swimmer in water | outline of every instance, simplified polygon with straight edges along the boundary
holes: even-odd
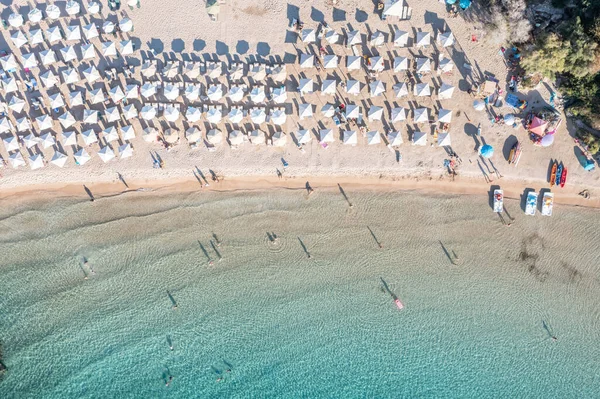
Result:
[[[170,345],[170,350],[173,351],[174,349],[173,345]]]
[[[168,381],[167,381],[165,385],[168,386],[169,386],[173,379],[173,376],[170,376]]]
[[[227,369],[226,372],[231,372],[231,369]]]
[[[221,382],[222,381],[222,377],[218,377],[216,380],[217,382]]]

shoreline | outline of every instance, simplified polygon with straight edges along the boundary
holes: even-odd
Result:
[[[142,193],[163,194],[168,192],[187,193],[197,191],[222,192],[251,191],[264,191],[276,189],[296,190],[306,192],[307,181],[316,193],[320,190],[338,190],[338,184],[346,190],[416,191],[429,195],[489,195],[490,187],[499,186],[504,190],[505,198],[520,200],[525,190],[530,189],[537,191],[549,188],[546,182],[510,179],[505,177],[489,183],[482,182],[480,178],[476,179],[458,175],[454,181],[450,181],[448,177],[436,178],[429,176],[382,176],[377,177],[361,176],[286,176],[282,177],[258,175],[256,176],[240,176],[223,178],[217,183],[208,178],[210,186],[201,188],[199,182],[195,178],[157,179],[126,179],[128,189],[121,180],[115,179],[111,182],[96,182],[82,181],[76,182],[19,186],[0,192],[0,200],[9,200],[16,199],[26,202],[39,197],[42,193],[44,198],[77,198],[88,199],[89,195],[83,187],[87,187],[96,199],[107,198],[130,193]],[[578,194],[587,187],[573,185],[555,190],[555,204],[592,208],[600,208],[600,198],[596,198],[591,192],[593,198],[585,199]]]

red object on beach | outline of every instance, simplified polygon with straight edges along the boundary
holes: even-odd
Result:
[[[564,167],[561,175],[560,182],[560,186],[562,189],[565,185],[567,176],[567,169],[568,168]]]

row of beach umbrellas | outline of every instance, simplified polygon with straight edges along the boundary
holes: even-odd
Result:
[[[38,8],[32,8],[27,14],[27,20],[32,23],[38,23],[46,18],[50,20],[57,20],[62,17],[62,12],[58,5],[54,4],[48,4],[44,11]],[[65,3],[65,11],[68,16],[75,16],[81,12],[81,7],[80,3],[74,0],[70,0]],[[25,18],[19,13],[14,13],[10,14],[7,21],[10,26],[17,28],[25,24]],[[98,14],[100,11],[100,3],[96,1],[91,1],[87,3],[87,11],[91,14]],[[127,0],[128,5],[133,6],[137,5],[139,0]]]
[[[417,73],[428,73],[432,71],[431,59],[427,57],[414,57],[414,68]],[[385,70],[385,58],[381,56],[369,57],[367,67],[370,71],[381,72]],[[301,53],[299,59],[299,66],[303,69],[310,69],[316,67],[316,55],[309,53]],[[365,59],[361,56],[349,55],[346,58],[346,69],[350,71],[355,70],[361,70]],[[392,67],[394,72],[409,71],[409,57],[398,56],[393,58]],[[325,69],[333,69],[338,68],[340,56],[333,54],[329,55],[324,55],[321,60],[322,64]],[[440,57],[438,65],[438,69],[443,72],[450,72],[454,66],[450,58]]]

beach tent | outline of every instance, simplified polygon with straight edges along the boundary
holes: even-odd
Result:
[[[40,22],[43,18],[43,15],[41,10],[37,8],[32,8],[28,13],[28,20],[32,23],[36,23]]]
[[[447,109],[439,109],[438,114],[438,121],[441,123],[450,123],[452,118],[452,111]]]
[[[89,43],[90,44],[84,44],[80,46],[80,49],[82,54],[82,58],[83,60],[90,59],[95,59],[96,57],[96,52],[95,48],[93,44]]]
[[[49,4],[46,8],[46,14],[49,19],[55,20],[59,18],[60,18],[60,11],[59,7],[54,4]]]
[[[287,117],[284,108],[278,108],[274,110],[273,109],[271,116],[271,121],[272,123],[278,125],[282,125],[286,123]]]
[[[544,135],[546,130],[548,126],[548,122],[544,121],[543,119],[539,118],[536,116],[534,116],[532,121],[529,126],[529,131],[537,135],[542,136]]]
[[[16,121],[16,128],[18,132],[28,131],[31,127],[31,122],[29,118],[27,117],[23,117],[21,118],[17,118]]]
[[[337,44],[339,41],[339,34],[334,30],[330,30],[325,33],[325,40],[330,44]]]
[[[385,88],[384,84],[381,80],[377,80],[375,81],[374,81],[369,85],[371,96],[372,97],[380,96],[381,94],[385,93]]]
[[[119,136],[117,130],[114,126],[110,126],[102,131],[103,137],[106,142],[111,142],[119,140]]]
[[[88,162],[91,158],[91,157],[84,148],[82,148],[74,154],[75,162],[76,164],[81,166]]]
[[[104,102],[106,100],[106,96],[104,91],[102,88],[98,88],[91,91],[90,92],[90,101],[92,104],[96,104]]]
[[[416,65],[416,71],[419,73],[426,73],[431,71],[431,63],[429,58],[417,57],[416,59],[415,57]]]
[[[116,57],[117,55],[117,50],[114,42],[102,42],[101,45],[101,50],[104,57],[108,57],[111,56]]]
[[[46,40],[51,44],[58,42],[62,40],[62,34],[59,27],[57,26],[53,26],[55,27],[51,27],[46,30]]]
[[[116,106],[106,108],[104,112],[104,116],[107,122],[115,122],[120,120],[121,118],[119,110]]]
[[[307,54],[303,53],[301,54],[300,55],[300,68],[305,68],[303,69],[309,68],[313,68],[315,65],[315,58],[313,54]]]
[[[125,95],[123,91],[119,85],[116,85],[109,90],[109,95],[112,100],[114,103],[118,103],[124,99]]]
[[[394,72],[399,72],[408,70],[409,66],[408,59],[407,57],[395,57],[394,60]]]
[[[223,139],[223,136],[221,131],[217,129],[212,129],[207,132],[206,137],[207,140],[210,144],[217,145],[221,143]]]
[[[80,79],[76,69],[72,68],[61,71],[63,72],[62,73],[62,78],[63,76],[64,83],[68,84],[77,83]]]
[[[6,150],[8,152],[14,151],[19,149],[19,145],[18,141],[16,137],[11,135],[7,137],[3,138],[3,143]]]
[[[413,117],[414,123],[427,123],[429,120],[428,109],[426,108],[418,108],[414,110],[414,115]]]
[[[362,44],[362,37],[361,33],[357,30],[352,30],[354,31],[349,31],[347,35],[347,46]]]
[[[79,105],[83,105],[83,96],[81,91],[73,91],[69,93],[69,103],[71,107],[77,106]]]
[[[133,148],[130,143],[126,143],[120,146],[119,145],[119,149],[120,159],[123,159],[131,157],[133,154]]]
[[[274,82],[279,83],[285,83],[285,82],[287,78],[287,68],[285,64],[281,64],[276,66],[270,71],[271,78]]]
[[[141,110],[140,112],[140,116],[145,120],[151,120],[155,118],[157,113],[157,111],[155,107],[150,105],[144,105]]]
[[[355,70],[360,70],[361,68],[361,61],[362,57],[356,56],[347,56],[347,60],[346,67],[348,71]]]
[[[389,143],[392,146],[398,146],[402,144],[403,142],[402,136],[400,131],[392,131],[394,132],[390,132],[387,136]]]
[[[200,94],[200,86],[198,85],[190,85],[188,84],[185,89],[185,96],[188,100],[193,101],[197,100],[199,98]]]
[[[158,132],[155,128],[151,127],[148,127],[143,130],[142,135],[143,140],[147,142],[156,142],[158,138]]]
[[[46,133],[40,136],[40,140],[42,145],[44,149],[51,147],[56,144],[56,140],[51,131]]]
[[[110,146],[111,145],[107,145],[103,147],[98,151],[98,155],[104,163],[106,163],[115,158],[115,154],[113,150]]]
[[[77,59],[77,55],[73,46],[69,45],[60,49],[60,52],[64,62],[68,63],[69,62]]]
[[[357,132],[354,130],[345,130],[343,134],[343,144],[355,146],[357,143]]]
[[[123,115],[126,121],[127,120],[133,119],[138,117],[138,112],[136,108],[134,103],[131,103],[123,107]]]
[[[240,108],[236,107],[233,107],[230,111],[227,116],[231,123],[233,123],[237,124],[241,122],[244,116],[243,112]]]
[[[184,62],[183,69],[183,73],[190,79],[196,79],[199,77],[200,73],[200,67],[199,63],[193,62]],[[233,78],[230,74],[230,78],[233,79]]]
[[[554,140],[554,134],[546,134],[545,136],[541,138],[540,143],[541,146],[543,147],[547,147],[553,144]]]
[[[316,40],[316,33],[314,29],[303,29],[301,33],[301,36],[302,42],[307,43],[314,43]]]
[[[232,146],[237,146],[243,144],[244,140],[244,136],[242,132],[239,130],[234,130],[229,133],[229,144]]]
[[[296,134],[296,139],[299,145],[300,144],[304,144],[309,143],[312,139],[311,135],[309,130],[298,130]]]
[[[383,57],[379,56],[375,57],[370,57],[369,59],[370,65],[368,65],[368,69],[374,71],[380,72],[384,70],[384,62]]]
[[[264,132],[260,130],[254,130],[249,133],[249,138],[251,143],[255,145],[259,145],[267,143],[266,142],[266,137]]]
[[[73,0],[69,0],[66,4],[66,6],[65,6],[67,14],[72,16],[78,14],[80,11],[80,5],[77,1]]]
[[[438,136],[438,140],[437,142],[438,146],[450,146],[451,144],[451,142],[450,133],[440,133]]]
[[[67,129],[72,126],[76,123],[76,121],[73,115],[68,111],[65,112],[58,117],[58,119],[63,128]]]
[[[454,65],[450,59],[446,58],[442,58],[439,60],[439,64],[438,67],[441,72],[449,72],[453,70]]]
[[[96,134],[94,130],[90,129],[89,130],[83,131],[81,134],[83,140],[85,145],[88,146],[99,141]]]
[[[381,142],[381,137],[379,131],[375,130],[376,131],[371,131],[367,132],[367,141],[368,145],[380,144]]]
[[[358,119],[360,116],[360,107],[353,104],[348,104],[345,108],[345,117],[348,119]]]
[[[156,74],[157,69],[155,63],[151,61],[146,61],[142,64],[141,69],[141,74],[146,77],[149,78]]]
[[[252,108],[250,113],[250,117],[253,123],[258,124],[264,123],[266,119],[266,116],[265,109],[261,107],[255,107],[253,108]]]
[[[185,133],[185,137],[189,144],[190,143],[196,143],[201,140],[202,137],[201,132],[197,127],[191,127],[187,129]]]
[[[323,129],[319,131],[319,141],[322,143],[333,142],[335,141],[333,131],[333,129]]]
[[[299,115],[299,119],[303,119],[310,118],[313,116],[313,108],[312,104],[302,103],[303,104],[299,104],[299,112],[298,110]]]
[[[279,131],[278,131],[273,134],[273,135],[271,139],[272,140],[272,144],[277,147],[284,147],[287,143],[287,137],[283,132]]]
[[[65,103],[62,95],[60,91],[56,93],[51,95],[49,95],[50,107],[54,109],[57,109],[62,107],[65,106]]]
[[[62,144],[65,146],[77,145],[77,137],[75,131],[67,131],[62,133]]]
[[[250,93],[250,100],[255,103],[261,103],[265,101],[266,97],[264,86],[256,86],[254,87],[253,87]]]
[[[396,29],[395,28],[394,35],[394,46],[399,47],[406,47],[408,43],[409,36],[408,32],[402,30]]]
[[[237,85],[233,85],[235,86],[231,86],[227,94],[227,95],[231,100],[233,102],[238,102],[242,101],[244,94],[244,90],[241,86]]]
[[[336,94],[337,84],[336,80],[330,79],[326,80],[323,80],[321,88],[321,93],[322,95],[329,94],[334,95]]]
[[[417,83],[414,87],[414,95],[419,97],[426,96],[430,96],[431,94],[430,87],[428,83]]]
[[[299,86],[299,90],[301,94],[303,94],[312,93],[314,89],[314,83],[312,79],[300,79]]]
[[[454,88],[455,87],[446,83],[443,82],[438,90],[438,98],[439,100],[446,99],[451,99],[453,94]]]
[[[44,42],[44,39],[43,34],[41,29],[33,29],[29,31],[29,42],[32,46],[33,45],[39,44]]]
[[[53,124],[52,118],[50,116],[46,115],[42,115],[36,118],[36,122],[40,131],[52,128]]]
[[[223,96],[223,91],[222,84],[218,83],[220,84],[212,84],[208,87],[207,96],[211,101],[219,101]]]
[[[334,69],[338,67],[338,56],[336,55],[325,55],[323,58],[323,65],[325,69]]]
[[[255,82],[263,81],[266,77],[266,68],[264,64],[260,63],[255,63],[250,66],[249,72],[249,76],[252,77]]]
[[[416,47],[428,47],[431,43],[431,36],[429,32],[417,32],[416,39]]]
[[[8,20],[9,25],[13,27],[17,28],[23,25],[24,21],[23,16],[17,13],[13,13],[9,15]]]
[[[170,104],[164,109],[163,115],[166,120],[170,122],[174,122],[178,120],[180,116],[180,112],[179,109],[174,106]]]
[[[91,23],[82,27],[83,33],[86,39],[90,40],[99,36],[99,33],[95,23]]]
[[[172,101],[178,98],[180,94],[180,87],[177,85],[169,83],[166,83],[163,90],[163,94],[165,98]]]
[[[19,151],[18,151],[9,155],[9,160],[13,168],[16,169],[21,166],[25,166],[27,164],[26,163],[22,155]]]
[[[321,112],[324,117],[333,117],[335,113],[335,107],[331,104],[327,103],[321,108]]]
[[[68,27],[67,25],[65,36],[66,34],[66,40],[69,41],[77,41],[81,40],[81,30],[79,26],[80,25],[69,25]]]
[[[479,153],[482,157],[486,158],[490,158],[493,156],[494,150],[492,146],[486,144],[480,148]]]
[[[413,135],[413,139],[412,141],[413,145],[425,146],[427,143],[427,134],[423,132],[414,132]]]
[[[206,117],[207,121],[208,121],[213,124],[216,124],[220,122],[222,118],[222,108],[221,106],[215,107],[217,106],[212,106],[208,109]]]
[[[382,46],[385,42],[385,34],[379,30],[378,30],[371,35],[370,45],[373,46],[377,47],[378,46]]]
[[[385,0],[383,3],[382,18],[391,17],[401,17],[403,12],[404,0]]]
[[[369,110],[367,116],[369,121],[374,121],[381,120],[383,116],[383,108],[381,107],[372,105]]]
[[[12,54],[8,54],[8,55],[0,57],[0,62],[4,70],[10,72],[16,71],[18,64],[17,64],[15,56]]]
[[[121,55],[121,56],[133,54],[134,50],[134,48],[132,40],[125,40],[119,42],[119,51]]]
[[[16,81],[16,79],[12,78],[2,79],[2,85],[5,92],[5,93],[9,93],[18,91],[18,87]]]
[[[359,95],[360,93],[361,85],[359,81],[355,80],[348,80],[346,83],[346,90],[347,94],[355,95]]]
[[[53,50],[49,49],[48,50],[44,50],[39,53],[39,56],[42,63],[45,66],[53,64],[56,62],[56,58],[55,53]],[[47,71],[50,72],[52,71]]]
[[[21,98],[15,95],[13,95],[8,104],[8,108],[15,112],[16,113],[20,113],[23,109],[25,105],[25,101]]]
[[[202,113],[200,109],[195,107],[189,106],[188,107],[186,111],[185,118],[190,122],[196,122],[201,119]]]
[[[123,19],[119,21],[119,27],[122,32],[128,32],[133,31],[133,22],[128,18],[123,18]]]
[[[88,4],[88,12],[91,14],[98,14],[100,11],[100,5],[98,2],[94,1],[90,1]]]
[[[452,32],[443,32],[445,33],[441,33],[438,37],[438,41],[441,45],[443,47],[448,47],[453,45],[455,40]]]
[[[94,124],[98,123],[98,111],[90,109],[85,109],[83,112],[83,118],[82,122],[88,124]]]
[[[14,45],[18,48],[19,48],[24,45],[28,42],[26,37],[23,32],[22,32],[18,30],[14,32],[13,32],[10,37]]]
[[[397,122],[401,122],[406,120],[406,109],[403,107],[396,107],[391,110],[391,113],[390,118],[392,123]]]
[[[64,153],[57,151],[56,150],[50,162],[55,165],[61,168],[65,165],[68,159],[68,158]]]

